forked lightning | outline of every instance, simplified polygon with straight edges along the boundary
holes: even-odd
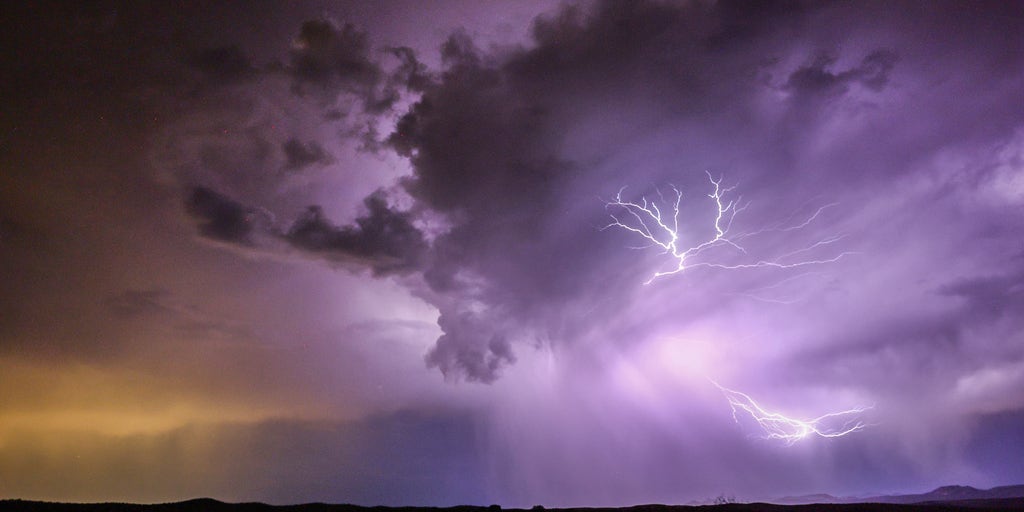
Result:
[[[673,185],[674,201],[668,201],[658,192],[662,204],[642,196],[638,202],[623,200],[624,188],[619,190],[614,200],[605,203],[612,221],[601,229],[620,228],[637,234],[647,241],[648,245],[639,248],[657,247],[674,260],[674,267],[656,272],[643,284],[649,284],[660,277],[676,274],[690,268],[705,267],[724,269],[738,269],[764,267],[793,268],[834,262],[853,253],[846,251],[824,259],[794,259],[799,255],[833,244],[842,239],[841,235],[826,237],[806,246],[771,259],[758,258],[742,263],[732,263],[696,258],[701,254],[715,247],[727,247],[748,256],[748,252],[738,241],[768,232],[782,232],[798,230],[807,226],[832,204],[821,207],[800,223],[791,226],[771,228],[731,236],[730,232],[735,219],[748,205],[739,198],[731,200],[725,198],[736,187],[722,187],[722,177],[716,179],[708,172],[708,177],[714,189],[708,196],[715,204],[714,235],[704,241],[687,245],[682,242],[679,230],[680,205],[682,200],[682,192]],[[664,211],[666,206],[671,209],[671,213]]]
[[[726,396],[732,409],[733,417],[736,422],[740,422],[738,415],[741,411],[749,415],[764,432],[764,438],[784,441],[788,446],[810,436],[817,436],[825,438],[833,438],[840,437],[863,430],[868,426],[861,418],[861,414],[872,407],[859,407],[825,414],[812,419],[802,420],[788,417],[780,413],[766,410],[745,393],[726,388],[716,382],[712,381]]]

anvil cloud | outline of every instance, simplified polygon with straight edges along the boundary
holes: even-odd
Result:
[[[171,8],[158,5],[36,6],[13,11],[4,92],[0,233],[0,495],[45,499],[161,501],[199,496],[283,503],[329,501],[381,504],[616,505],[703,500],[722,494],[757,500],[797,493],[908,492],[954,483],[988,486],[1024,481],[1024,357],[1024,9],[1013,3],[923,2],[684,2],[484,3],[452,1],[434,4],[296,2],[254,10],[247,3]],[[609,200],[661,199],[674,187],[680,192],[679,234],[687,248],[715,236],[709,174],[745,205],[729,227],[752,258],[800,253],[822,263],[786,268],[690,268],[644,283],[676,261],[629,230],[607,229]],[[799,419],[864,406],[864,428],[843,437],[776,443],[738,416],[716,383]]]

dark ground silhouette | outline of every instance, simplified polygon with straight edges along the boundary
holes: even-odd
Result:
[[[299,505],[275,506],[258,503],[225,503],[210,499],[197,499],[176,503],[146,505],[114,503],[77,504],[14,500],[0,500],[0,510],[7,512],[192,512],[196,511],[223,512],[479,512],[522,511],[526,509],[501,509],[496,506],[487,507],[465,506],[444,508],[428,507],[365,507],[350,505],[307,504]],[[976,499],[911,504],[873,503],[782,505],[759,503],[692,506],[647,505],[619,508],[570,508],[545,510],[562,512],[690,512],[694,511],[749,512],[825,511],[832,512],[870,512],[893,511],[901,512],[1004,511],[1024,511],[1024,498],[1008,498],[1004,499]],[[533,507],[533,512],[540,512],[543,507]]]

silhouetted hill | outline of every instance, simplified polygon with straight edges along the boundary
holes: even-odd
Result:
[[[1024,499],[1024,485],[1016,485],[995,487],[990,489],[978,489],[970,486],[951,485],[939,487],[927,493],[898,495],[878,495],[866,497],[838,497],[828,494],[815,494],[785,497],[771,500],[772,504],[789,505],[868,503],[900,504],[934,504],[955,503],[959,505],[964,505],[968,502],[989,502],[993,500],[1003,500]]]
[[[19,500],[0,500],[0,511],[7,512],[502,512],[501,508],[494,506],[488,507],[466,506],[444,508],[428,507],[365,507],[350,505],[311,504],[280,506],[275,506],[258,503],[226,503],[207,498],[202,498],[175,503],[145,505],[120,503],[69,504]],[[889,502],[786,505],[759,503],[689,506],[647,505],[619,508],[579,508],[549,509],[534,507],[530,512],[753,512],[810,512],[814,511],[835,512],[943,512],[966,511],[975,512],[1024,511],[1024,498],[1006,498],[1002,499],[972,499],[912,504],[893,503]],[[929,493],[909,496],[948,496],[952,497],[973,495],[972,491],[941,488]],[[509,512],[526,512],[525,509],[503,509]],[[995,491],[1002,487],[985,491],[973,489],[980,493]],[[1013,493],[1012,489],[997,491]],[[1013,488],[1024,488],[1024,486],[1009,486]],[[895,495],[887,498],[903,498]]]
[[[990,489],[978,489],[970,486],[950,485],[940,487],[927,493],[919,494],[877,496],[856,500],[860,502],[893,503],[893,504],[926,503],[935,502],[939,503],[965,501],[1024,498],[1024,485],[1016,485],[995,487]]]

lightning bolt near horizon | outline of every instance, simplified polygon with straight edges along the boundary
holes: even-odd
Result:
[[[804,420],[789,417],[777,412],[767,411],[747,394],[727,388],[711,380],[725,395],[729,402],[735,422],[740,423],[737,413],[741,411],[746,412],[765,433],[764,438],[782,440],[789,446],[810,436],[816,436],[824,438],[837,438],[863,430],[869,426],[860,418],[861,414],[873,408],[873,406],[859,407],[824,414],[812,419]]]

